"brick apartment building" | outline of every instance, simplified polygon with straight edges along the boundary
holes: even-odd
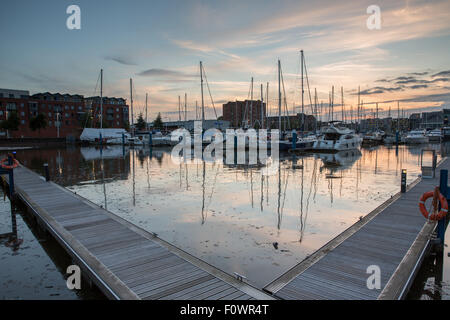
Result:
[[[9,137],[17,138],[36,137],[48,138],[65,137],[70,137],[78,139],[85,125],[86,114],[92,115],[94,119],[93,127],[97,125],[100,111],[100,97],[93,97],[86,99],[81,95],[74,95],[57,93],[53,94],[48,92],[31,95],[25,90],[18,90],[0,89],[0,121],[6,120],[11,112],[16,112],[19,118],[19,129],[14,131],[9,130]],[[128,122],[128,107],[125,100],[121,98],[113,98],[103,97],[103,119],[107,126],[111,128],[122,128],[127,126]],[[34,131],[30,128],[30,120],[39,114],[44,114],[48,127]],[[0,131],[0,138],[6,138],[6,131]]]
[[[296,129],[301,130],[303,125],[303,129],[306,131],[312,131],[316,129],[316,118],[312,115],[308,115],[301,113],[297,113],[296,115],[282,116],[281,121],[282,129],[285,130],[292,129]],[[279,125],[279,116],[271,116],[267,118],[268,128],[273,129],[277,129]]]
[[[230,126],[235,128],[242,127],[244,121],[247,121],[249,127],[256,127],[260,126],[261,118],[261,112],[264,120],[266,116],[266,105],[267,104],[263,103],[263,107],[261,111],[261,101],[259,100],[246,100],[244,101],[239,101],[229,102],[223,105],[223,120],[230,122]]]

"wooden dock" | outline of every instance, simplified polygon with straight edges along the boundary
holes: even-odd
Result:
[[[26,205],[28,210],[54,237],[69,254],[87,277],[96,284],[107,297],[113,299],[191,299],[195,300],[210,299],[242,300],[261,299],[274,299],[271,296],[245,283],[174,246],[164,241],[157,236],[142,229],[64,188],[52,182],[46,182],[44,178],[21,165],[14,170],[14,175],[16,194]],[[8,177],[2,177],[7,184]]]
[[[407,192],[403,194],[397,194],[303,261],[281,276],[267,285],[264,290],[281,299],[340,299],[359,299],[363,300],[378,299],[401,299],[405,297],[412,282],[431,243],[431,238],[436,226],[436,222],[428,222],[421,214],[418,208],[418,202],[421,195],[439,185],[439,169],[450,169],[450,161],[444,158],[436,171],[436,177],[432,179],[418,179],[408,187]],[[368,272],[368,266],[379,266],[381,282],[380,288],[368,288],[367,281],[374,271]]]

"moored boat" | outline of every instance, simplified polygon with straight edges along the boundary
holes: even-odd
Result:
[[[425,135],[425,130],[411,130],[407,135],[405,139],[406,144],[419,144],[428,143],[429,141],[428,136]]]
[[[443,137],[442,133],[440,129],[434,129],[429,132],[427,136],[428,136],[429,142],[433,142],[440,143]]]
[[[343,127],[337,127],[332,124],[324,130],[324,134],[313,144],[313,151],[320,152],[336,152],[346,150],[359,149],[361,145],[361,139],[359,135],[355,134],[353,130]]]

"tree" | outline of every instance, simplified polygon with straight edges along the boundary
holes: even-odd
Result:
[[[156,129],[161,129],[159,130],[163,129],[163,122],[161,118],[161,114],[159,112],[156,118],[153,123],[153,127]]]
[[[17,112],[13,111],[12,110],[9,114],[7,119],[0,122],[0,128],[7,131],[8,137],[9,135],[8,131],[17,131],[20,124],[20,120],[17,114]]]
[[[143,120],[143,116],[142,113],[140,113],[137,120],[136,127],[139,130],[144,130],[146,128],[146,124],[144,118]]]
[[[92,128],[93,119],[92,115],[88,112],[86,112],[82,114],[79,119],[79,123],[82,128]]]
[[[29,126],[32,131],[34,131],[38,130],[39,134],[41,129],[45,129],[47,126],[47,122],[44,114],[40,113],[35,117],[34,117],[31,119],[30,120]]]

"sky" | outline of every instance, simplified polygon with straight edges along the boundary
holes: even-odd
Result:
[[[207,119],[222,115],[222,103],[250,98],[250,80],[254,77],[254,98],[261,98],[261,83],[266,97],[266,86],[269,81],[269,112],[272,116],[278,112],[278,93],[277,60],[281,60],[287,109],[292,113],[301,111],[300,49],[304,51],[309,86],[312,98],[317,88],[319,102],[326,106],[333,86],[335,110],[340,108],[342,86],[346,113],[357,108],[359,86],[365,112],[371,115],[377,102],[380,115],[387,115],[389,108],[396,117],[397,103],[408,113],[450,108],[450,1],[379,1],[320,1],[212,0],[120,1],[116,0],[72,1],[59,0],[49,1],[2,1],[0,5],[0,88],[29,90],[31,94],[39,92],[82,94],[86,96],[99,95],[99,72],[104,69],[103,92],[105,96],[130,98],[130,78],[132,78],[135,116],[145,109],[145,95],[148,94],[149,121],[160,112],[165,121],[178,119],[178,97],[187,95],[188,120],[195,118],[195,103],[201,101],[200,88],[199,61],[203,62],[209,88],[205,85],[204,95]],[[69,5],[79,5],[81,12],[81,30],[69,30],[65,24],[69,16],[65,11]],[[380,7],[381,20],[380,29],[371,30],[366,26],[371,14],[366,11],[371,4]],[[305,112],[311,113],[310,100],[305,79]]]

